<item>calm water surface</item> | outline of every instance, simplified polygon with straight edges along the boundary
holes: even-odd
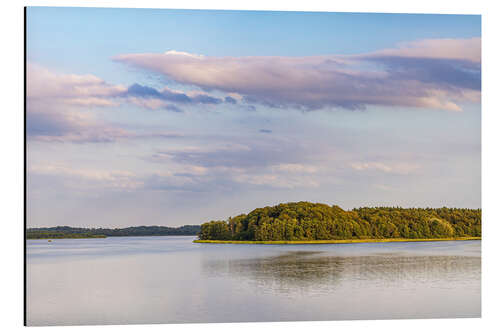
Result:
[[[416,318],[479,317],[481,313],[481,241],[299,245],[193,244],[194,237],[112,237],[104,239],[76,239],[54,240],[50,243],[45,240],[29,240],[27,247],[27,325],[139,324],[146,323],[234,322]]]

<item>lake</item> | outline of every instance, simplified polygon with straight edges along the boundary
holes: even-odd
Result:
[[[462,241],[387,243],[288,245],[192,244],[194,237],[171,236],[167,237],[113,237],[102,239],[27,240],[27,325],[138,324],[326,320],[475,317],[481,316],[481,241]]]

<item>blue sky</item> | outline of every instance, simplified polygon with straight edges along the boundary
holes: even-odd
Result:
[[[409,14],[405,15],[362,13],[295,12],[226,11],[147,9],[81,8],[61,7],[29,7],[28,12],[28,60],[63,69],[67,68],[78,73],[93,73],[97,75],[106,75],[108,80],[123,82],[123,69],[115,79],[115,67],[110,59],[117,54],[143,52],[164,52],[171,49],[212,56],[268,56],[272,55],[299,56],[330,54],[352,54],[369,52],[392,47],[401,42],[432,38],[469,38],[481,36],[481,18],[477,15],[437,15]]]
[[[166,10],[29,7],[27,12],[28,100],[28,226],[72,225],[85,226],[173,225],[196,224],[212,219],[222,219],[261,206],[300,200],[338,204],[345,208],[375,205],[480,207],[481,18],[473,15],[427,15]]]

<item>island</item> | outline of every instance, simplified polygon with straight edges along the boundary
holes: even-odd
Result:
[[[340,243],[418,241],[468,240],[481,240],[481,209],[453,208],[432,208],[368,207],[345,210],[336,205],[330,206],[326,204],[306,202],[293,202],[255,209],[247,214],[243,214],[223,220],[213,221],[203,223],[196,243],[289,244],[318,243]]]
[[[46,239],[77,238],[98,238],[113,237],[136,236],[196,236],[200,231],[200,225],[185,225],[180,227],[152,226],[142,226],[122,228],[84,228],[64,226],[37,228],[27,228],[26,239]]]

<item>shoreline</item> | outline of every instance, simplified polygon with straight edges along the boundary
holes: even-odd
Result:
[[[198,235],[125,235],[107,236],[102,236],[81,237],[58,237],[50,238],[46,237],[42,238],[32,238],[28,237],[25,239],[30,240],[37,240],[56,239],[80,239],[101,238],[112,238],[133,237],[189,237],[194,237]]]
[[[417,239],[399,238],[389,239],[391,238],[383,239],[356,239],[334,240],[321,240],[287,241],[246,241],[224,240],[194,240],[193,243],[216,244],[233,244],[276,245],[286,245],[315,244],[340,244],[363,243],[377,243],[400,242],[426,242],[449,241],[458,241],[481,240],[481,237],[458,237],[456,238],[437,238]]]
[[[94,239],[99,238],[101,239],[109,237],[102,235],[95,235],[97,236],[93,236],[75,237],[33,237],[26,237],[26,240],[46,240],[65,239]]]

